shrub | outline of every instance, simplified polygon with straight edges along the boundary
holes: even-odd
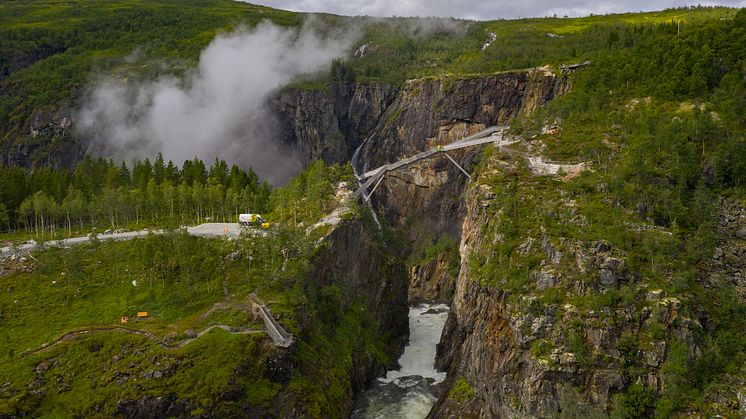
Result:
[[[472,399],[475,395],[475,391],[467,381],[461,376],[456,382],[449,393],[448,398],[456,402],[459,406],[468,401]]]

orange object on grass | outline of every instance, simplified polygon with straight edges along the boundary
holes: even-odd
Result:
[[[137,312],[137,317],[140,318],[148,317],[148,312]]]

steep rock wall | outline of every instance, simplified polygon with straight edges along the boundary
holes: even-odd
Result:
[[[404,84],[395,101],[383,116],[381,123],[376,129],[374,137],[366,145],[364,150],[366,170],[391,162],[393,158],[406,157],[417,153],[434,144],[444,144],[489,126],[506,124],[509,119],[521,113],[530,113],[570,87],[565,79],[540,71],[518,71],[478,77],[451,78],[429,78],[410,80]]]
[[[72,135],[72,112],[68,104],[59,105],[37,110],[28,119],[28,125],[20,127],[9,124],[0,131],[3,136],[0,140],[0,159],[4,165],[18,165],[24,167],[51,167],[55,168],[72,167],[85,154],[79,143]],[[22,141],[16,141],[21,137]]]
[[[571,88],[566,76],[536,70],[510,72],[474,77],[446,77],[409,80],[398,89],[388,84],[374,83],[337,83],[324,90],[285,89],[272,98],[271,107],[276,110],[281,128],[281,140],[298,148],[306,160],[322,159],[330,163],[346,162],[362,143],[358,170],[362,172],[412,155],[438,144],[447,144],[479,131],[489,126],[506,124],[511,118],[523,113],[530,113]],[[463,218],[462,193],[466,177],[444,157],[421,162],[387,176],[373,197],[374,207],[391,226],[403,227],[409,242],[445,234],[457,239],[460,235],[460,222],[452,222]],[[478,154],[479,147],[448,153],[467,168]]]
[[[387,335],[388,355],[395,360],[403,349],[408,333],[407,277],[401,257],[377,238],[357,219],[339,226],[325,239],[326,245],[314,260],[313,285],[319,289],[331,285],[337,286],[341,291],[340,300],[341,310],[346,310],[354,303],[362,303],[366,311],[372,315],[375,329]],[[353,391],[358,392],[370,381],[384,372],[386,365],[381,365],[370,359],[358,358],[356,353],[351,374]]]
[[[346,315],[353,305],[362,305],[366,320],[359,325],[386,345],[386,354],[389,359],[398,359],[408,334],[407,278],[402,261],[384,242],[364,226],[360,218],[356,217],[339,223],[318,245],[308,277],[302,281],[309,304],[299,306],[295,314],[299,327],[294,344],[288,348],[277,348],[268,341],[251,355],[263,359],[264,377],[281,388],[268,404],[254,405],[246,399],[243,388],[217,396],[211,406],[204,409],[200,417],[209,418],[217,417],[280,418],[319,417],[339,418],[348,416],[352,408],[354,394],[389,368],[369,347],[373,342],[362,339],[341,340],[336,348],[316,348],[319,333],[333,334],[340,318],[330,319],[319,318],[318,307],[311,306],[321,290],[334,285],[339,289],[339,316]],[[133,400],[119,399],[116,410],[118,415],[135,418],[174,417],[189,417],[194,407],[190,408],[190,402],[169,393],[155,396],[149,394]],[[333,404],[318,404],[319,400],[293,388],[294,379],[313,380],[323,394],[336,393],[328,399],[335,400]],[[330,364],[330,361],[348,353],[352,356],[341,365]],[[309,348],[319,351],[318,357],[310,360],[301,354],[308,353]],[[331,370],[341,368],[349,376],[341,377]]]
[[[279,138],[284,143],[293,145],[299,150],[306,161],[321,159],[329,163],[342,163],[348,161],[357,146],[374,129],[383,113],[395,98],[396,88],[388,84],[348,83],[336,83],[323,90],[285,89],[280,91],[270,99],[270,106],[277,116],[281,130]]]
[[[371,137],[363,147],[360,160],[363,171],[410,156],[439,144],[447,144],[491,126],[504,124],[517,115],[531,112],[570,88],[566,78],[539,71],[520,71],[480,77],[458,78],[428,78],[407,81],[393,103],[386,111]],[[387,175],[373,199],[375,206],[388,222],[397,227],[404,227],[408,238],[413,241],[429,236],[449,235],[455,238],[460,236],[460,222],[453,221],[463,219],[462,193],[466,178],[446,157],[419,162],[407,169]],[[454,159],[467,168],[479,152],[479,147],[449,152]]]
[[[684,296],[670,296],[646,281],[644,274],[631,269],[623,252],[604,240],[588,241],[558,237],[522,237],[518,252],[535,255],[544,260],[528,272],[529,283],[523,291],[511,291],[495,284],[495,278],[485,276],[478,253],[492,258],[503,238],[485,233],[504,210],[490,185],[475,183],[468,190],[460,248],[461,265],[452,306],[438,349],[437,367],[448,372],[447,389],[431,413],[431,417],[513,417],[544,418],[574,412],[582,417],[604,416],[616,408],[613,396],[636,383],[655,393],[666,391],[667,380],[664,366],[669,348],[676,342],[684,347],[686,357],[694,360],[701,352],[699,339],[708,329],[708,317],[699,303]],[[744,272],[742,233],[745,225],[743,201],[720,200],[721,212],[718,219],[719,242],[711,266],[702,273],[704,278],[716,276],[721,283],[731,283],[738,292]],[[633,303],[621,304],[609,300],[595,308],[576,306],[577,301],[602,298],[603,294],[623,288],[635,291]],[[730,411],[744,383],[733,376],[731,391],[712,396],[712,406],[725,406],[723,411]],[[560,289],[569,296],[570,303],[552,303],[542,291]],[[451,392],[456,384],[470,389],[468,396]],[[492,170],[503,170],[497,165],[487,165]]]
[[[445,254],[439,254],[427,260],[410,267],[409,286],[408,296],[410,304],[416,304],[420,302],[437,302],[450,304],[455,288],[456,276],[450,262]]]

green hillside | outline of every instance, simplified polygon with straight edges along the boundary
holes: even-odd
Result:
[[[203,413],[234,417],[244,415],[247,404],[255,414],[302,411],[317,417],[340,414],[339,406],[349,402],[352,356],[387,362],[384,331],[378,331],[360,296],[340,304],[340,290],[335,286],[318,287],[313,272],[313,259],[325,250],[315,242],[330,230],[327,226],[309,232],[296,226],[296,221],[314,222],[337,205],[332,186],[350,178],[348,173],[317,163],[285,187],[272,191],[276,213],[267,216],[276,222],[265,234],[243,234],[237,239],[193,237],[177,229],[126,241],[95,240],[67,248],[51,247],[20,258],[0,259],[0,369],[0,418],[31,415],[118,417],[138,415],[127,409],[142,405],[139,415],[154,415],[160,408],[154,397],[178,400],[168,415],[200,417]],[[262,320],[252,309],[253,293],[265,300],[282,326],[298,340],[292,350],[284,351],[271,343]],[[294,214],[281,210],[294,204]],[[357,218],[354,209],[346,218]],[[381,266],[382,275],[392,275]]]
[[[34,119],[43,119],[61,110],[69,114],[80,106],[80,100],[98,75],[107,74],[134,79],[151,79],[164,74],[179,74],[195,65],[201,51],[218,34],[241,26],[250,27],[267,18],[280,26],[299,26],[305,19],[304,15],[227,0],[205,0],[196,2],[156,1],[67,1],[3,2],[0,6],[0,112],[0,153],[4,162],[31,166],[39,164],[71,165],[81,157],[76,152],[73,134],[67,131],[62,138],[46,133],[32,134],[30,125]],[[455,20],[394,18],[388,19],[347,18],[328,15],[319,15],[320,26],[328,28],[355,28],[359,37],[356,46],[370,44],[365,57],[350,58],[347,64],[353,71],[343,73],[345,79],[378,80],[400,83],[405,79],[430,75],[487,73],[505,70],[583,61],[608,48],[627,48],[645,36],[646,31],[663,24],[682,30],[701,21],[733,18],[736,9],[705,8],[567,19],[560,18],[481,22]],[[306,76],[298,86],[318,86],[329,80],[328,74]],[[492,46],[482,49],[490,31],[497,36]]]
[[[386,145],[395,131],[479,129],[483,108],[500,108],[498,103],[478,103],[473,115],[441,109],[446,95],[480,97],[484,76],[500,72],[499,84],[549,85],[553,97],[530,114],[507,107],[513,145],[457,156],[472,176],[467,180],[443,159],[418,166],[415,179],[388,177],[372,202],[381,220],[347,197],[355,182],[351,166],[314,161],[284,187],[270,187],[249,168],[229,167],[224,160],[171,162],[158,155],[143,161],[121,163],[82,155],[74,130],[31,132],[36,121],[73,113],[101,74],[129,83],[189,73],[215,35],[269,19],[280,26],[301,27],[309,16],[231,1],[33,1],[0,3],[0,245],[15,247],[32,238],[42,242],[41,248],[0,262],[0,416],[335,417],[349,413],[355,393],[386,369],[407,335],[391,319],[398,314],[406,327],[407,281],[433,268],[425,282],[442,274],[454,282],[453,328],[449,381],[442,383],[441,411],[459,418],[484,415],[490,402],[520,418],[548,408],[553,417],[735,417],[743,411],[742,390],[746,388],[746,313],[743,257],[746,240],[746,9],[694,8],[600,16],[471,22],[462,20],[315,16],[312,22],[324,34],[355,33],[347,58],[332,62],[330,71],[300,76],[287,87],[314,116],[336,118],[335,91],[351,105],[353,93],[391,96],[378,124],[365,133]],[[244,211],[261,212],[273,225],[235,239],[192,237],[179,227],[207,222],[232,222]],[[119,229],[166,228],[165,233],[120,242],[92,239],[71,248],[44,247],[43,241]],[[280,324],[296,336],[294,347],[274,347],[252,306],[253,292],[265,300]],[[306,123],[321,144],[300,144],[322,148],[342,134],[302,115],[293,122]],[[363,150],[369,159],[397,160],[399,151]],[[433,224],[426,238],[408,240],[420,222]],[[506,88],[516,103],[527,100],[528,90]],[[404,95],[422,98],[412,109],[402,110]],[[519,397],[532,392],[543,400],[522,405]],[[571,72],[563,66],[588,60],[592,64]],[[404,136],[402,150],[423,145]],[[483,363],[459,365],[460,355]],[[421,215],[418,203],[434,213]]]
[[[623,353],[622,374],[629,387],[617,396],[616,407],[623,417],[687,417],[694,412],[706,416],[738,414],[730,402],[743,385],[746,348],[744,314],[746,308],[736,276],[713,268],[716,249],[728,247],[726,202],[746,203],[746,14],[743,10],[732,20],[707,22],[677,34],[675,26],[657,33],[650,33],[630,47],[596,54],[592,66],[572,74],[573,91],[527,118],[514,121],[514,128],[531,150],[545,144],[543,154],[558,162],[585,162],[592,168],[579,175],[555,178],[533,176],[529,167],[496,171],[497,160],[510,160],[510,153],[486,153],[481,164],[482,181],[497,197],[488,210],[491,226],[484,231],[486,246],[471,255],[473,266],[481,266],[475,277],[508,292],[515,307],[537,314],[545,307],[574,307],[566,326],[569,337],[558,341],[580,356],[579,367],[592,372],[612,363],[578,331],[592,330],[594,312],[613,313],[603,324],[622,333],[616,347]],[[526,271],[543,269],[545,253],[519,250],[527,237],[559,238],[560,242],[589,243],[603,239],[625,262],[624,271],[636,273],[633,280],[605,292],[582,292],[576,284],[593,284],[595,271],[585,272],[574,259],[563,260],[553,268],[561,283],[540,290]],[[642,313],[651,306],[647,290],[660,290],[668,297],[684,303],[681,312],[695,318],[699,309],[707,313],[709,325],[695,338],[699,352],[692,357],[671,326],[655,322],[634,335],[621,312]],[[643,377],[657,370],[636,356],[661,341],[669,346],[660,371],[662,389],[645,382]],[[547,340],[536,340],[531,351],[536,359],[547,360],[552,346]]]

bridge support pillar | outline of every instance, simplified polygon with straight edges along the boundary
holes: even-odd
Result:
[[[374,186],[370,193],[366,195],[365,201],[368,202],[375,191],[379,185],[382,181],[385,176],[385,173],[381,175],[381,176]]]
[[[448,159],[469,178],[470,181],[472,179],[470,175],[465,171],[465,169],[456,162],[450,155],[445,152],[443,152]]]

